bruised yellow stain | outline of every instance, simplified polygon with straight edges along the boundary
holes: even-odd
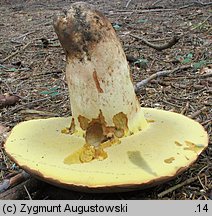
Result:
[[[64,159],[64,164],[70,165],[71,164],[77,164],[82,163],[80,160],[80,155],[82,151],[82,149],[80,149],[78,150],[72,154],[71,154]]]
[[[113,116],[113,122],[115,126],[115,131],[114,133],[116,137],[120,138],[124,136],[128,131],[128,120],[127,115],[122,112],[119,113]]]
[[[78,116],[78,119],[81,129],[85,131],[84,137],[85,139],[85,145],[81,148],[64,159],[64,163],[67,164],[81,163],[85,163],[95,160],[93,159],[103,160],[107,158],[108,156],[104,149],[111,146],[115,144],[119,144],[121,141],[118,139],[125,136],[128,132],[128,120],[127,115],[122,112],[115,114],[112,119],[115,126],[108,126],[103,115],[101,109],[98,117],[91,120],[83,116]],[[66,129],[62,132],[69,133],[69,129]],[[71,124],[74,125],[76,124]]]
[[[99,82],[96,70],[94,70],[93,73],[93,77],[97,90],[99,93],[103,93],[103,90],[100,85],[100,82]]]
[[[82,163],[87,162],[88,162],[92,161],[95,157],[95,150],[94,146],[92,146],[87,144],[85,145],[84,145],[80,152],[79,158]]]
[[[125,134],[123,129],[117,129],[114,131],[114,135],[119,138],[123,137],[124,135]]]
[[[101,143],[100,146],[103,148],[107,148],[117,144],[120,144],[121,142],[118,138],[115,137],[111,138],[112,139],[106,141],[106,142]]]
[[[105,152],[103,148],[99,147],[100,148],[95,149],[95,159],[102,160],[106,159],[108,156],[106,152]]]
[[[107,152],[104,149],[116,144],[120,144],[121,142],[119,139],[114,137],[115,138],[113,138],[102,143],[98,146],[96,147],[92,145],[86,143],[84,146],[72,154],[68,156],[64,159],[64,163],[71,165],[69,164],[85,163],[93,161],[95,159],[99,160],[103,160],[107,158],[108,156]]]
[[[106,159],[108,156],[107,154],[101,146],[96,148],[95,147],[88,144],[85,144],[82,148],[78,150],[64,159],[64,163],[68,165],[73,164],[82,163],[86,163],[90,162],[95,159],[102,160]]]
[[[69,128],[63,128],[61,131],[61,133],[66,134],[70,134]]]
[[[75,122],[73,117],[71,123],[71,124],[69,128],[65,128],[61,130],[61,133],[67,134],[71,134],[71,135],[76,132],[76,127]]]
[[[164,162],[169,164],[173,162],[175,159],[174,157],[170,157],[170,158],[164,160]]]
[[[154,123],[155,121],[156,120],[150,119],[146,119],[147,123]]]
[[[90,120],[87,118],[81,115],[78,116],[78,121],[80,125],[80,127],[83,129],[81,130],[86,130],[88,128],[89,122]]]
[[[188,150],[193,151],[197,153],[201,147],[202,148],[204,147],[201,145],[197,145],[194,143],[190,141],[187,141],[186,139],[185,143],[187,147],[184,148],[184,150]]]
[[[175,144],[178,146],[182,146],[184,144],[179,143],[181,142],[175,141]]]
[[[186,160],[188,160],[190,159],[186,156],[185,155]]]

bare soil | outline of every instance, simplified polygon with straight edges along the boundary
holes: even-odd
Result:
[[[212,40],[211,14],[212,10],[210,1],[205,0],[200,3],[194,0],[185,1],[175,0],[170,1],[164,0],[159,1],[153,0],[146,1],[132,0],[126,8],[127,1],[90,0],[86,1],[93,4],[109,18],[117,32],[129,61],[133,78],[135,84],[140,81],[159,71],[170,70],[187,65],[192,65],[192,67],[167,76],[158,78],[151,81],[137,93],[141,106],[169,110],[189,116],[201,123],[211,137],[212,103],[211,93],[212,89],[212,60],[211,56]],[[21,121],[37,118],[46,118],[54,116],[67,116],[71,115],[67,85],[64,72],[65,66],[65,56],[53,28],[52,22],[54,15],[69,7],[72,0],[48,0],[44,1],[36,0],[1,0],[0,5],[0,95],[10,94],[18,96],[19,100],[12,106],[0,107],[0,126],[5,127],[9,130]],[[188,170],[171,181],[149,189],[138,191],[123,193],[97,194],[89,194],[63,190],[47,184],[43,187],[31,193],[32,199],[212,199],[212,145],[210,140],[209,146],[200,156],[197,162],[191,166]],[[1,172],[0,181],[9,178],[19,172],[20,168],[7,158],[3,148],[4,138],[0,132],[0,168]],[[142,37],[153,43],[162,44],[168,41],[174,36],[179,36],[180,40],[172,47],[162,51],[158,51],[146,45],[139,39],[135,39],[132,35]],[[157,195],[173,186],[178,186],[178,190],[174,188],[169,193],[161,197]],[[200,174],[202,176],[190,182],[184,182]],[[26,192],[24,199],[30,199]]]

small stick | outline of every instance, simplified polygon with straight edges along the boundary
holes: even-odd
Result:
[[[174,186],[169,188],[169,189],[166,190],[158,194],[158,197],[161,198],[169,193],[170,193],[182,187],[191,183],[195,181],[199,178],[203,176],[204,174],[200,175],[199,175],[186,180],[185,181]]]
[[[18,174],[14,176],[9,179],[4,179],[2,183],[0,185],[0,193],[6,191],[7,189],[12,187],[18,184],[19,184],[24,181],[28,179],[29,179],[30,175],[24,171],[20,172],[22,173],[18,173]]]
[[[149,77],[137,83],[134,88],[136,93],[137,91],[138,93],[138,90],[142,87],[143,87],[152,80],[159,77],[164,76],[166,76],[172,73],[173,73],[187,69],[191,68],[191,65],[184,65],[186,66],[179,67],[175,69],[171,70],[160,71],[153,74]]]
[[[202,107],[201,109],[197,111],[190,115],[188,116],[193,119],[194,118],[201,114],[201,113],[207,109],[206,107]]]
[[[198,179],[203,189],[206,190],[208,189],[203,183],[201,180],[201,179],[198,175]]]
[[[190,29],[190,31],[192,31],[198,28],[204,24],[211,16],[210,14],[207,18],[206,16],[206,19],[204,21],[200,23],[196,26]]]
[[[185,114],[189,107],[189,101],[187,101],[185,106],[182,110],[181,113],[182,115]]]
[[[150,42],[142,37],[137,36],[132,34],[130,34],[131,37],[141,40],[143,43],[150,47],[155,49],[159,51],[161,51],[165,49],[171,48],[173,46],[179,41],[180,37],[174,36],[171,38],[171,40],[164,44],[159,44],[161,45],[155,44],[154,44]]]
[[[12,58],[19,53],[23,52],[24,50],[30,46],[32,42],[27,43],[21,50],[18,50],[8,56],[1,61],[1,63],[3,63],[8,60]]]
[[[160,8],[158,9],[150,9],[136,10],[136,13],[145,13],[158,12],[171,11],[175,11],[179,9],[165,8]],[[112,13],[113,15],[123,13],[132,13],[132,11],[130,10],[116,10],[118,11],[114,11],[117,13]]]
[[[32,200],[32,198],[26,186],[24,184],[24,188],[30,200]]]
[[[151,5],[154,6],[160,2],[162,0],[158,0]]]
[[[4,192],[0,193],[0,200],[20,200],[24,199],[26,195],[26,191],[24,187],[25,186],[27,187],[29,192],[32,193],[38,190],[43,189],[43,187],[47,184],[41,183],[43,182],[36,180],[38,179],[31,178],[9,189]]]
[[[212,77],[212,72],[211,72],[204,74],[200,75],[201,78],[205,78]]]
[[[128,8],[128,7],[132,0],[128,0],[128,1],[125,7]]]
[[[210,14],[204,21],[200,23],[196,26],[192,28],[186,32],[180,35],[181,36],[176,36],[176,35],[171,38],[171,40],[164,44],[154,44],[150,42],[144,38],[136,35],[130,34],[130,36],[136,39],[139,39],[140,40],[145,44],[150,47],[155,49],[159,51],[163,51],[162,50],[170,48],[176,44],[180,39],[181,38],[187,34],[203,25],[211,16]]]
[[[172,11],[176,11],[177,9],[162,8],[162,9],[160,8],[158,9],[152,9],[136,10],[137,15],[138,14],[149,13],[155,13],[153,12],[159,13],[157,12]],[[116,11],[110,11],[110,15],[130,15],[134,13],[136,11],[130,10],[118,10]]]
[[[192,3],[181,7],[178,9],[184,9],[195,5],[198,6],[198,5],[201,6],[208,6],[212,4],[212,2],[207,3],[199,2],[201,1],[196,1]]]
[[[163,100],[163,103],[167,104],[174,107],[181,108],[181,106],[176,104],[174,104],[170,102]]]
[[[211,125],[212,119],[208,119],[200,124],[205,125],[208,123],[210,123]]]
[[[14,39],[11,39],[11,42],[16,43],[22,43],[17,40],[24,38],[29,35],[34,33],[37,31],[30,31],[32,32],[28,32],[26,33],[21,35]]]
[[[164,38],[160,38],[147,40],[150,42],[156,42],[168,40],[171,40],[170,37],[166,37]]]
[[[202,20],[204,21],[199,23],[199,24],[185,32],[180,35],[180,38],[191,33],[191,32],[195,30],[201,26],[209,19],[210,19],[211,15],[210,15],[208,16],[207,16],[205,20]]]

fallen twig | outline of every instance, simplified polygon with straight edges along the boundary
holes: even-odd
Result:
[[[158,194],[158,197],[161,198],[167,194],[172,192],[182,187],[191,183],[195,181],[199,178],[205,175],[203,174],[201,175],[199,175],[186,180],[185,181],[174,186],[169,188],[169,189],[166,190]]]
[[[175,11],[178,9],[162,8],[158,8],[156,9],[150,9],[136,10],[137,15],[138,14],[151,13],[157,12],[156,13],[160,12],[169,11]],[[112,15],[125,15],[129,14],[130,15],[134,13],[136,11],[132,10],[118,10],[114,11],[110,11],[109,14]]]
[[[18,50],[8,56],[1,61],[1,63],[3,63],[8,60],[12,58],[17,55],[17,54],[22,52],[31,45],[32,42],[27,43],[21,50]]]
[[[151,6],[154,6],[160,2],[161,2],[161,0],[157,0],[153,3],[152,4]]]
[[[0,193],[0,200],[20,200],[25,198],[27,194],[25,187],[27,188],[28,192],[32,193],[42,188],[45,184],[33,178],[30,178],[23,182],[13,187],[14,188],[9,189],[2,193]]]
[[[192,31],[198,28],[204,24],[211,16],[210,14],[209,17],[208,15],[204,21],[199,23],[199,24],[192,28],[187,32],[182,35],[184,35],[190,32],[191,31]]]
[[[181,38],[192,31],[193,31],[203,25],[211,16],[210,14],[204,21],[200,23],[196,26],[192,28],[186,32],[181,34],[181,35],[178,36],[174,35],[167,43],[163,44],[154,44],[150,42],[144,38],[136,35],[130,34],[130,36],[136,39],[139,39],[140,40],[145,44],[150,47],[155,49],[159,51],[163,51],[162,50],[170,48],[176,44],[180,39]]]
[[[14,176],[9,179],[4,179],[2,183],[0,185],[0,193],[4,192],[5,191],[9,188],[14,187],[16,185],[21,183],[22,182],[27,180],[30,176],[29,174],[24,171],[22,171],[22,172]]]
[[[132,0],[128,0],[128,1],[125,7],[128,8],[128,7]]]
[[[193,119],[194,118],[201,114],[201,113],[207,109],[207,107],[202,107],[201,109],[197,111],[190,115],[188,116]]]
[[[168,43],[157,45],[159,44],[154,44],[150,42],[142,37],[137,36],[132,34],[129,35],[132,36],[132,37],[140,40],[145,44],[150,47],[155,49],[159,51],[161,51],[165,49],[171,48],[174,45],[179,41],[180,37],[176,36],[173,36],[170,41],[166,42]]]
[[[29,198],[29,200],[32,200],[32,198],[26,186],[24,184],[24,188]]]
[[[36,32],[38,30],[34,31],[27,32],[15,38],[11,39],[11,42],[14,43],[23,43],[19,41],[20,39],[24,40],[27,36]]]
[[[158,12],[171,11],[175,11],[179,9],[169,8],[158,8],[156,9],[150,9],[136,10],[136,13],[145,13]],[[124,9],[126,10],[116,10],[115,13],[112,14],[127,13],[132,13],[132,10],[128,10]],[[111,12],[113,12],[112,10]]]
[[[175,102],[175,104],[168,101],[162,100],[164,101],[160,101],[163,102],[165,104],[169,105],[173,107],[176,107],[180,109],[181,107],[181,105],[177,105]]]
[[[159,77],[164,76],[166,76],[173,73],[187,69],[191,68],[191,65],[184,65],[186,66],[178,67],[172,70],[168,70],[160,71],[151,75],[151,76],[137,83],[134,88],[135,92],[138,92],[140,88],[144,87],[144,86],[152,80]]]
[[[212,124],[212,118],[208,119],[205,121],[200,123],[203,125],[205,125],[209,123]]]
[[[185,107],[182,109],[181,114],[185,114],[189,107],[189,101],[187,101]]]
[[[26,110],[22,110],[19,112],[25,120],[34,119],[42,117],[42,118],[57,117],[59,116],[59,114],[45,111],[38,110],[28,109],[24,109]]]
[[[200,1],[196,1],[192,3],[181,7],[178,9],[183,9],[193,6],[202,6],[200,7],[212,5],[212,2],[206,3],[204,3]]]

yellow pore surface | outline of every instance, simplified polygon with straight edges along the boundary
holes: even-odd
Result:
[[[67,187],[78,186],[83,186],[93,188],[101,188],[110,186],[114,187],[118,186],[125,187],[144,185],[154,181],[158,181],[175,176],[179,171],[185,169],[196,160],[198,156],[208,145],[208,136],[203,127],[198,123],[182,115],[171,112],[148,108],[141,108],[148,122],[149,126],[145,129],[129,136],[120,138],[120,143],[116,145],[112,145],[103,149],[108,156],[102,160],[95,159],[87,163],[77,163],[69,164],[65,163],[65,159],[82,148],[85,143],[84,138],[74,135],[70,135],[61,133],[62,128],[70,126],[71,118],[54,118],[39,120],[33,120],[21,123],[14,128],[5,145],[6,152],[22,167],[32,173],[55,184],[66,184]]]

